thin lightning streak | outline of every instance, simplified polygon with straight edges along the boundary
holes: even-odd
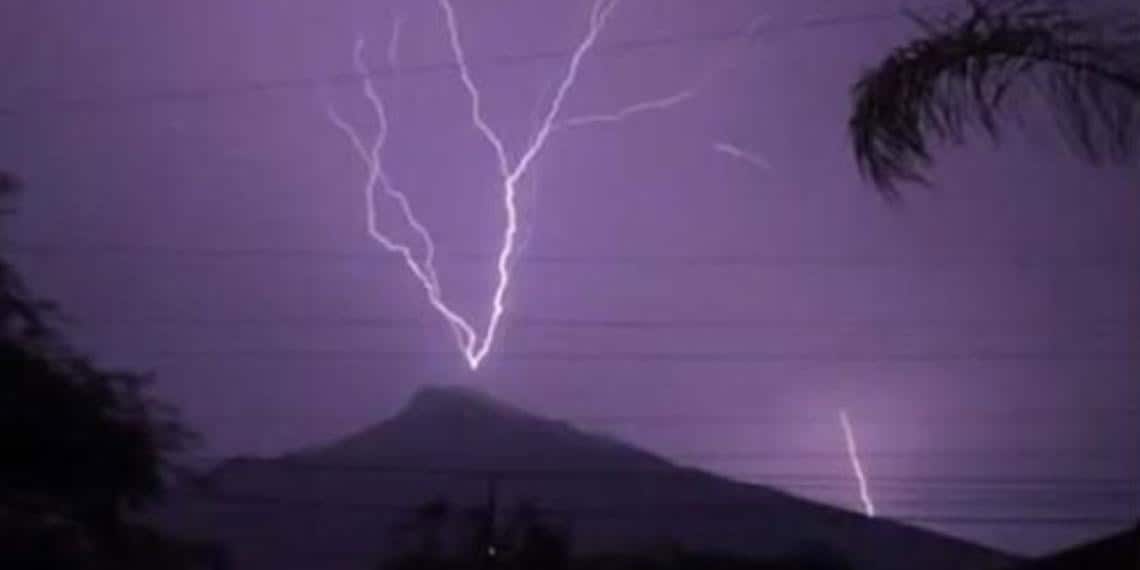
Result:
[[[703,88],[719,74],[735,66],[726,57],[707,72],[691,87],[669,96],[634,103],[615,112],[583,115],[561,121],[555,125],[555,130],[560,130],[591,125],[622,122],[633,116],[648,112],[667,110],[684,103],[696,97]],[[749,46],[756,39],[763,24],[767,22],[767,17],[761,16],[754,19],[745,27],[740,35]]]
[[[329,118],[350,140],[354,148],[368,168],[368,176],[365,188],[367,229],[370,235],[388,251],[401,255],[408,267],[422,284],[432,306],[444,316],[455,333],[461,347],[470,341],[476,334],[467,323],[444,303],[442,289],[434,267],[435,246],[429,231],[415,215],[406,196],[394,187],[382,164],[382,154],[388,133],[388,122],[385,106],[369,76],[363,57],[364,41],[358,38],[354,52],[354,65],[361,77],[365,97],[370,101],[377,120],[377,132],[372,145],[366,145],[360,133],[343,119],[332,107],[328,109]],[[425,249],[423,260],[417,260],[410,246],[399,242],[385,234],[380,228],[377,213],[377,186],[388,197],[398,203],[405,221],[419,236]]]
[[[491,313],[481,336],[470,323],[444,301],[442,288],[434,266],[435,245],[428,230],[416,217],[406,196],[394,186],[382,163],[383,148],[388,136],[388,121],[384,104],[368,73],[363,58],[363,41],[357,40],[354,62],[361,79],[365,97],[373,108],[378,124],[377,133],[371,145],[366,144],[362,135],[330,107],[327,112],[334,125],[343,131],[369,170],[365,188],[368,230],[371,236],[389,251],[400,255],[423,287],[433,308],[443,316],[454,331],[458,345],[471,369],[477,369],[491,349],[505,309],[506,294],[509,288],[519,226],[518,203],[519,185],[556,129],[556,121],[567,95],[576,82],[582,60],[593,46],[617,4],[617,0],[596,0],[591,10],[588,31],[572,54],[567,69],[558,86],[529,143],[513,164],[502,139],[484,118],[481,94],[473,79],[462,44],[456,15],[450,0],[438,0],[447,26],[449,43],[459,69],[460,79],[470,98],[472,123],[494,151],[502,185],[506,222],[496,264],[497,281],[491,301]],[[425,251],[422,259],[417,258],[410,245],[397,241],[380,230],[376,212],[378,192],[398,203],[404,220],[419,236]],[[401,23],[397,20],[388,49],[389,62],[394,68]]]
[[[387,49],[387,60],[389,65],[392,70],[396,70],[398,66],[399,43],[402,29],[405,19],[403,16],[397,16],[394,21],[392,34]]]
[[[718,142],[713,145],[714,150],[733,158],[741,160],[751,165],[761,169],[767,170],[771,169],[771,164],[762,156],[754,152],[749,151],[727,142]]]
[[[526,195],[530,198],[522,206],[523,210],[531,213],[530,223],[523,231],[516,252],[515,263],[528,248],[536,232],[538,203],[540,195],[538,191],[541,183],[542,174],[540,163],[536,163],[528,179],[529,183]],[[533,129],[537,130],[543,112],[543,103],[551,90],[555,87],[554,82],[550,81],[545,83],[540,90],[530,117]]]
[[[680,104],[694,97],[697,93],[698,88],[691,88],[668,97],[636,103],[614,113],[585,115],[568,119],[557,124],[556,128],[560,130],[602,123],[608,123],[621,122],[633,115],[651,111],[658,111],[665,110]]]
[[[377,121],[377,134],[371,147],[367,148],[359,134],[333,110],[329,109],[330,119],[350,137],[358,153],[370,168],[370,189],[374,188],[378,183],[388,197],[396,200],[406,221],[420,237],[426,250],[425,257],[422,267],[430,279],[432,287],[436,289],[440,287],[433,265],[435,250],[434,243],[427,228],[416,217],[405,194],[396,190],[382,164],[382,152],[388,136],[389,125],[385,106],[374,85],[368,77],[368,71],[363,58],[364,41],[358,38],[354,52],[354,63],[357,71],[364,79],[363,88],[366,98],[372,103]],[[376,215],[375,193],[371,189],[367,194],[368,202],[367,207],[368,225],[370,232],[387,247],[399,249],[392,240],[379,231]]]
[[[840,410],[840,419],[846,442],[847,452],[858,483],[860,498],[863,504],[865,513],[868,517],[874,517],[876,513],[875,507],[869,489],[868,482],[859,457],[858,448],[856,443],[853,429],[846,410]]]
[[[617,3],[599,0],[593,5],[588,33],[572,54],[568,68],[542,121],[530,144],[512,168],[504,144],[482,115],[480,92],[472,79],[462,45],[454,10],[449,0],[439,0],[446,18],[451,47],[459,67],[461,79],[470,96],[472,119],[475,125],[495,151],[503,184],[504,196],[503,203],[507,219],[497,263],[498,280],[492,299],[492,311],[482,340],[473,337],[464,351],[471,369],[475,369],[489,352],[505,308],[505,296],[510,283],[510,265],[518,229],[518,213],[516,203],[518,181],[526,174],[528,168],[545,144],[552,130],[554,121],[568,92],[575,82],[582,59],[593,45]]]

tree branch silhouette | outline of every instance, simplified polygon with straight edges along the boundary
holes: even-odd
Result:
[[[946,141],[962,145],[970,128],[979,127],[996,142],[1001,132],[1001,116],[1008,111],[1012,92],[1039,92],[1049,106],[1064,137],[1081,157],[1095,164],[1108,160],[1123,161],[1133,155],[1140,132],[1140,23],[1133,12],[1112,18],[1079,12],[1074,3],[1060,0],[970,0],[968,10],[933,18],[911,15],[923,34],[888,54],[877,66],[864,73],[852,89],[853,109],[848,125],[859,169],[888,198],[897,198],[899,182],[928,183],[921,171],[933,164],[932,141]]]

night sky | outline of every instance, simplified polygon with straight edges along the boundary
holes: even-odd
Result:
[[[940,149],[933,188],[914,188],[901,208],[888,206],[860,179],[845,136],[849,87],[860,72],[913,30],[888,0],[734,1],[628,1],[618,7],[565,103],[566,116],[608,112],[701,85],[698,96],[670,109],[555,135],[523,183],[523,243],[496,348],[479,371],[469,372],[447,329],[403,264],[367,236],[363,207],[364,167],[324,112],[328,103],[362,126],[370,117],[350,60],[356,35],[366,38],[370,67],[383,72],[394,21],[400,18],[399,69],[377,78],[392,121],[385,163],[439,243],[439,272],[450,300],[479,323],[485,323],[503,217],[493,155],[470,121],[470,104],[452,61],[441,11],[433,1],[118,0],[109,2],[19,0],[0,8],[0,167],[18,174],[27,189],[3,239],[35,291],[61,303],[76,344],[114,365],[156,372],[156,394],[177,405],[205,439],[202,455],[271,454],[334,438],[393,414],[420,385],[447,383],[476,386],[519,406],[613,434],[681,461],[859,510],[838,416],[841,407],[850,412],[881,513],[1015,551],[1038,553],[1124,527],[1140,513],[1140,166],[1093,168],[1068,154],[1044,110],[1029,100],[999,147],[978,136],[967,149]],[[464,40],[490,121],[517,157],[587,23],[589,1],[455,2]],[[763,158],[754,164],[715,149],[727,143]],[[380,216],[407,239],[390,205]],[[752,43],[739,35],[751,22],[761,26]]]

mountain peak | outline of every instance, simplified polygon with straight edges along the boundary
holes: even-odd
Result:
[[[665,460],[607,437],[581,431],[565,422],[542,417],[501,401],[480,389],[464,385],[439,385],[420,388],[395,416],[340,440],[313,450],[316,455],[326,459],[331,457],[340,462],[367,464],[385,462],[411,465],[455,468],[534,469],[629,468],[666,468],[671,465]]]
[[[424,416],[433,418],[458,416],[515,415],[525,414],[520,410],[498,400],[485,391],[471,386],[454,384],[429,386],[419,389],[400,413],[402,417],[419,417]]]
[[[324,446],[258,462],[232,462],[215,470],[210,477],[213,493],[255,497],[254,507],[215,502],[216,498],[190,494],[190,513],[209,513],[201,528],[215,529],[228,522],[235,538],[227,544],[244,557],[265,561],[258,568],[303,568],[298,563],[268,556],[284,543],[320,541],[321,547],[338,552],[360,552],[360,567],[374,562],[379,509],[373,514],[373,505],[394,506],[393,513],[414,509],[430,501],[443,500],[461,508],[484,505],[489,482],[499,481],[496,498],[503,505],[535,504],[575,523],[575,547],[587,552],[641,548],[651,540],[667,540],[693,547],[765,557],[781,557],[810,543],[837,550],[855,566],[890,570],[1010,567],[1014,560],[997,552],[908,527],[812,503],[766,487],[754,486],[672,463],[662,457],[608,437],[590,434],[564,422],[545,418],[501,402],[476,387],[447,385],[421,388],[396,416]],[[279,504],[352,506],[349,510],[328,509],[328,522],[314,527],[310,516],[265,517],[262,496]],[[258,524],[257,538],[247,538],[250,524]],[[275,529],[262,534],[262,526]]]

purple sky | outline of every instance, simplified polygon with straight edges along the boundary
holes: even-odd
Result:
[[[911,28],[899,17],[862,17],[892,11],[898,2],[627,1],[618,8],[566,104],[568,114],[611,112],[639,100],[673,94],[729,62],[694,99],[671,110],[557,135],[538,160],[523,197],[526,237],[497,350],[478,373],[468,373],[449,333],[403,265],[366,236],[361,188],[365,170],[324,113],[327,101],[358,122],[369,119],[349,59],[356,34],[367,38],[372,66],[381,69],[394,17],[404,17],[399,61],[408,71],[381,82],[393,124],[386,163],[440,243],[442,279],[466,314],[485,320],[502,217],[492,155],[471,124],[466,94],[450,61],[442,17],[434,2],[355,0],[323,2],[127,0],[105,3],[10,1],[0,17],[0,166],[20,174],[28,187],[6,238],[34,288],[63,305],[78,343],[111,363],[157,372],[159,395],[177,404],[206,439],[208,454],[270,454],[335,437],[390,415],[419,385],[468,383],[537,412],[567,418],[695,464],[858,509],[837,413],[846,406],[854,421],[879,509],[886,516],[1135,518],[1140,512],[1140,362],[1134,352],[1140,325],[1140,167],[1094,169],[1071,158],[1039,109],[1029,104],[1000,148],[984,140],[939,154],[935,190],[915,189],[903,210],[887,208],[857,175],[844,134],[850,83]],[[508,56],[569,50],[584,33],[589,2],[515,1],[455,4],[490,120],[517,156],[542,97],[564,70],[564,58],[532,58],[503,63]],[[1011,549],[1038,553],[1124,525],[941,524],[935,528]],[[738,38],[713,42],[763,15],[771,30],[749,46]],[[772,165],[764,170],[714,150],[723,141],[757,152]],[[504,353],[588,353],[592,359],[502,357]],[[827,488],[796,487],[798,473],[835,478]],[[749,357],[663,360],[660,355],[712,353]],[[681,39],[632,50],[622,42],[661,37]],[[964,486],[968,478],[1008,480],[1008,486]],[[843,24],[803,25],[834,15]]]

